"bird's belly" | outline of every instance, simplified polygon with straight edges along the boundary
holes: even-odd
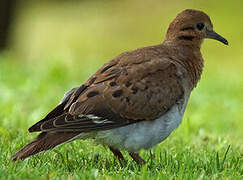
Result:
[[[143,121],[122,127],[110,130],[102,131],[97,132],[95,140],[105,145],[111,146],[111,147],[119,149],[123,149],[132,152],[136,152],[142,149],[148,149],[157,144],[161,142],[168,137],[173,130],[180,124],[183,116],[184,110],[181,110],[180,106],[176,104],[165,114],[159,118],[155,120],[151,121]]]

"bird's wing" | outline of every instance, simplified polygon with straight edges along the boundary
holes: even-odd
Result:
[[[40,131],[72,131],[87,132],[97,130],[105,130],[123,126],[140,121],[153,120],[159,117],[165,113],[178,101],[183,98],[184,93],[181,82],[181,78],[178,74],[178,68],[169,59],[158,56],[153,56],[154,53],[146,52],[139,52],[133,51],[119,56],[106,64],[99,70],[82,86],[74,89],[66,95],[62,103],[58,106],[41,121],[31,127],[29,132]]]

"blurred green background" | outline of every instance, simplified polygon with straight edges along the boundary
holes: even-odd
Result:
[[[190,145],[200,142],[204,139],[220,142],[212,148],[219,148],[226,144],[230,144],[239,147],[241,155],[243,147],[243,58],[242,47],[243,33],[243,0],[237,0],[232,1],[226,0],[217,1],[203,0],[172,1],[152,0],[110,0],[94,1],[83,0],[73,1],[27,1],[23,3],[19,3],[15,18],[10,30],[10,49],[0,52],[0,135],[1,141],[5,146],[0,147],[6,159],[21,146],[20,139],[22,144],[34,137],[27,135],[27,128],[39,120],[59,102],[65,92],[75,86],[79,86],[103,64],[117,55],[125,51],[151,45],[162,43],[169,24],[178,13],[185,9],[191,8],[201,10],[209,14],[214,25],[214,30],[229,41],[229,47],[212,40],[205,40],[202,48],[202,52],[205,62],[205,66],[202,78],[198,86],[193,92],[182,124],[170,138],[178,138]],[[218,139],[222,137],[225,141]]]

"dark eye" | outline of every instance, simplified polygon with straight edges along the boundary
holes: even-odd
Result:
[[[204,27],[205,25],[202,23],[198,23],[197,25],[197,29],[201,31]]]

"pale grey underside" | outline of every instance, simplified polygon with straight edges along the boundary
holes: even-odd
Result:
[[[185,99],[184,101],[174,105],[168,112],[159,118],[155,120],[151,121],[144,121],[118,128],[104,131],[99,131],[94,138],[97,141],[105,145],[107,145],[117,149],[122,149],[126,150],[130,152],[137,152],[142,149],[150,149],[150,148],[166,139],[174,129],[178,127],[181,122],[184,112],[184,105],[186,105]]]
[[[165,114],[159,118],[155,120],[147,121],[143,121],[122,127],[112,129],[103,131],[99,131],[87,133],[82,133],[71,140],[78,139],[85,139],[92,138],[97,142],[102,144],[108,146],[118,149],[125,150],[131,152],[137,152],[142,149],[149,149],[166,139],[171,133],[174,129],[178,127],[181,122],[188,100],[188,96],[184,96],[184,98],[179,101]]]

